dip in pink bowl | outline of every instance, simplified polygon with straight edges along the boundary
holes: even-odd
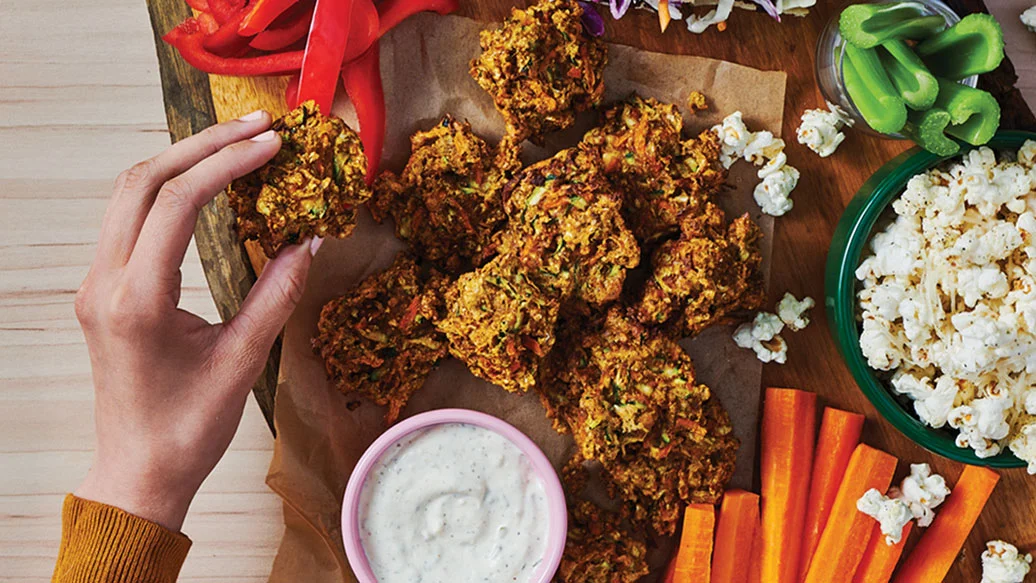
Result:
[[[386,583],[422,581],[513,581],[517,583],[549,583],[560,563],[567,532],[567,511],[561,483],[549,460],[529,438],[506,422],[483,413],[461,409],[445,409],[418,414],[390,428],[369,447],[353,470],[344,495],[342,514],[343,539],[348,560],[360,583]]]

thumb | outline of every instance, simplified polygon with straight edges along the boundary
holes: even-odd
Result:
[[[302,297],[308,272],[314,255],[322,242],[319,237],[284,249],[266,266],[244,301],[240,310],[226,325],[223,330],[230,353],[260,369],[275,340]]]

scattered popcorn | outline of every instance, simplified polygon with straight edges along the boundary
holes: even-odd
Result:
[[[908,505],[902,500],[898,498],[892,498],[882,495],[878,490],[871,488],[857,502],[857,510],[877,520],[888,545],[898,544],[902,538],[902,530],[914,517]]]
[[[943,503],[950,492],[943,477],[937,474],[932,475],[929,464],[924,463],[920,464],[911,464],[911,474],[903,479],[900,489],[900,497],[908,506],[913,516],[917,521],[918,526],[927,527],[932,523],[935,515],[934,509]]]
[[[1014,455],[1020,459],[1027,461],[1028,465],[1027,470],[1030,475],[1036,475],[1036,420],[1034,422],[1024,425],[1016,434],[1009,444],[1009,448]]]
[[[827,102],[828,109],[807,109],[802,116],[800,125],[797,131],[797,139],[799,143],[805,145],[822,157],[831,156],[846,137],[840,130],[847,125],[851,126],[853,121],[844,110],[837,105]]]
[[[706,97],[701,91],[691,91],[688,96],[687,104],[691,114],[695,114],[699,111],[707,110],[708,106]]]
[[[1021,22],[1032,32],[1036,33],[1036,4],[1021,13],[1020,18]]]
[[[857,297],[861,310],[861,349],[871,368],[892,372],[891,391],[912,398],[918,419],[935,429],[947,425],[958,430],[957,445],[973,449],[979,457],[990,457],[1008,448],[1036,473],[1036,395],[1036,356],[1036,141],[1029,140],[1015,154],[1000,160],[990,148],[977,148],[953,162],[913,177],[892,206],[896,219],[870,239],[872,254],[862,261],[855,272],[862,285]]]
[[[765,312],[759,312],[752,323],[743,324],[736,329],[733,338],[738,347],[753,350],[759,360],[765,363],[774,362],[781,364],[785,363],[787,359],[787,344],[780,334],[783,329],[784,324],[776,314]]]
[[[1022,583],[1030,570],[1032,561],[1031,554],[1020,555],[1018,549],[1013,545],[1000,540],[986,542],[987,549],[981,554],[982,568],[982,574],[981,583]]]
[[[804,297],[801,301],[796,299],[791,293],[786,293],[777,305],[777,312],[782,322],[794,331],[799,331],[807,327],[810,322],[810,320],[807,312],[815,306],[815,301],[810,297]]]
[[[757,174],[761,181],[753,192],[755,200],[765,214],[780,216],[791,210],[794,206],[789,194],[797,185],[800,175],[798,170],[786,164],[788,158],[784,152],[785,142],[768,131],[752,132],[746,127],[739,111],[724,118],[720,124],[713,127],[720,140],[721,152],[720,159],[725,168],[730,168],[738,159],[744,159],[760,167]]]

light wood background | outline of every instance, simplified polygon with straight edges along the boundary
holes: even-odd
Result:
[[[0,581],[49,582],[58,540],[61,499],[86,474],[93,444],[92,391],[87,353],[72,311],[72,298],[90,263],[113,176],[134,162],[155,154],[168,145],[156,60],[145,5],[141,0],[34,0],[30,2],[0,0]],[[225,458],[202,488],[183,529],[196,542],[180,578],[190,582],[265,581],[282,528],[279,502],[263,483],[273,441],[254,402],[250,401],[241,428]],[[987,3],[1004,26],[1009,53],[1021,78],[1019,85],[1030,104],[1036,104],[1036,36],[1023,29],[1016,16],[1034,0],[992,0]],[[212,320],[217,317],[193,248],[184,266],[183,306]],[[796,358],[793,341],[789,367],[809,366]],[[822,290],[806,290],[819,299]]]

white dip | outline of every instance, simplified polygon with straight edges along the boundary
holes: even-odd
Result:
[[[390,447],[373,467],[361,491],[359,514],[360,540],[378,583],[403,583],[528,582],[545,555],[549,521],[545,489],[530,462],[517,446],[497,432],[470,424],[448,423],[415,432]]]

